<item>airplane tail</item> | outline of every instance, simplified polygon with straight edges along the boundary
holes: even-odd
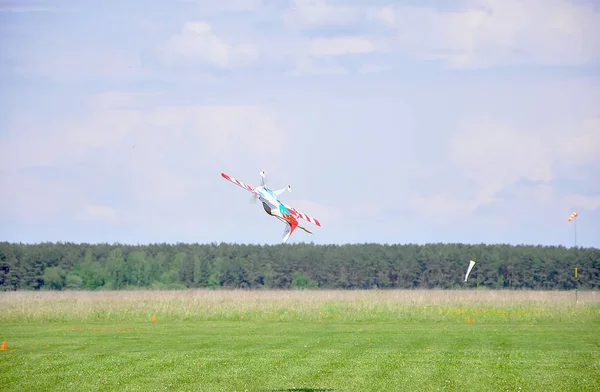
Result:
[[[310,234],[314,234],[313,233],[304,227],[301,226],[296,223],[298,222],[286,222],[284,232],[283,238],[282,239],[282,243],[286,243],[288,239],[289,239],[296,228],[299,228],[306,232]]]
[[[284,220],[286,225],[284,231],[284,235],[281,242],[285,243],[290,237],[296,228],[297,227],[299,226],[296,218],[290,215],[285,214],[287,215],[284,215]]]
[[[284,234],[282,239],[282,243],[286,243],[295,229],[297,227],[294,225],[289,224],[291,223],[286,223],[284,231]]]

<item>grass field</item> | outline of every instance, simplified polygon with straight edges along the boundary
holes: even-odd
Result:
[[[0,353],[0,389],[9,391],[429,391],[600,391],[600,292],[579,292],[577,304],[574,292],[456,291],[191,291],[82,292],[0,292],[0,342],[6,340],[8,348]]]

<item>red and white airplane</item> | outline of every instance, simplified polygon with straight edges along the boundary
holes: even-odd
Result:
[[[222,177],[253,194],[254,197],[261,201],[264,209],[268,215],[273,216],[282,221],[286,224],[282,241],[285,244],[291,235],[297,227],[312,235],[312,232],[299,225],[297,219],[301,218],[317,225],[321,228],[321,224],[317,219],[313,218],[282,202],[277,197],[286,190],[291,192],[291,186],[289,185],[285,188],[273,191],[266,187],[265,172],[261,170],[260,174],[261,178],[261,185],[254,188],[232,177],[225,173],[221,173]]]

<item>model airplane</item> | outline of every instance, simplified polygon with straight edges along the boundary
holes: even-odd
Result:
[[[261,201],[264,209],[266,213],[277,218],[286,224],[282,241],[284,244],[286,242],[297,227],[312,235],[312,232],[299,225],[297,218],[301,218],[322,227],[319,221],[287,205],[279,200],[278,196],[287,190],[291,193],[291,186],[289,185],[285,188],[273,191],[266,187],[265,172],[261,170],[260,174],[261,178],[261,185],[254,188],[224,173],[220,173],[222,177],[248,191],[253,194],[253,200],[257,199]]]

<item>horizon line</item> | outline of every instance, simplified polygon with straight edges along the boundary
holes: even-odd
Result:
[[[227,245],[268,247],[285,246],[306,245],[316,247],[322,247],[335,246],[339,247],[348,246],[363,246],[367,245],[390,246],[415,246],[422,247],[432,245],[451,245],[474,246],[498,246],[521,247],[531,247],[577,249],[595,249],[600,250],[600,248],[593,246],[587,246],[575,245],[567,246],[560,244],[550,245],[526,243],[514,244],[509,243],[461,242],[435,242],[417,243],[411,242],[403,243],[399,242],[395,243],[383,242],[356,242],[338,243],[316,244],[312,242],[277,243],[273,244],[267,243],[233,242],[216,241],[208,242],[148,242],[144,243],[112,242],[105,241],[101,242],[53,241],[25,242],[20,242],[1,240],[0,244],[35,246],[52,244],[53,245],[78,245],[101,246],[101,245],[134,247],[163,245],[174,246],[182,245],[203,246],[220,246]]]

